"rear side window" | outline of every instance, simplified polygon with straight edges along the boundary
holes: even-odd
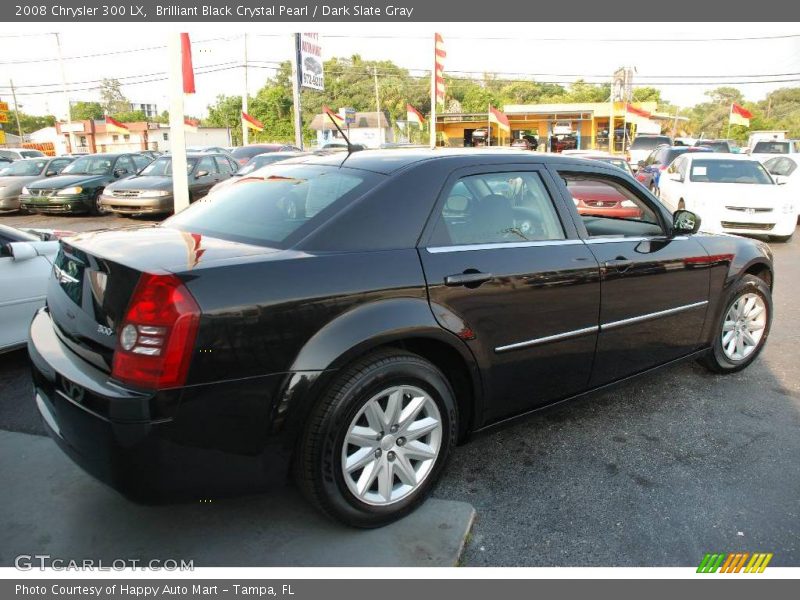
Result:
[[[187,209],[165,221],[165,225],[187,231],[240,242],[271,246],[284,247],[291,235],[305,226],[308,231],[325,222],[329,217],[376,185],[383,177],[376,174],[353,169],[340,169],[333,167],[310,166],[282,167],[277,165],[262,177],[254,178],[245,177],[218,193],[194,203]]]
[[[215,159],[219,172],[225,174],[229,174],[233,172],[232,167],[227,158],[220,156],[216,156]]]
[[[448,192],[430,244],[438,246],[502,243],[564,239],[565,235],[551,198],[538,173],[532,172],[505,172],[469,176],[458,180]]]

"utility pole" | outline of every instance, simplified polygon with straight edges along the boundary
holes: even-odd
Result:
[[[293,100],[294,116],[295,146],[300,149],[303,150],[302,120],[300,86],[300,69],[299,65],[300,47],[300,33],[294,33],[294,49],[292,63],[292,80]]]
[[[380,103],[378,82],[377,73],[377,69],[376,65],[373,65],[373,70],[375,93],[376,104],[377,126],[381,132],[383,128],[382,128],[381,124],[380,114]],[[384,134],[382,133],[378,136],[381,143],[386,142],[382,138]]]
[[[19,113],[19,107],[16,96],[15,92],[15,88],[12,80],[10,78],[10,86],[15,109],[16,125],[17,123],[18,134],[20,138],[20,143],[24,142],[23,141],[23,134],[20,122]]]
[[[436,68],[435,61],[431,73],[431,112],[429,124],[430,142],[431,149],[436,147],[436,111],[437,107],[436,104],[437,100],[436,91]]]
[[[170,104],[169,116],[170,120],[170,141],[171,147],[173,196],[174,212],[178,213],[189,206],[189,193],[188,188],[187,163],[185,133],[184,98],[183,65],[182,42],[180,33],[170,33],[168,41]]]
[[[66,76],[59,33],[54,33],[56,41],[58,57],[62,80],[62,91],[66,108],[66,121],[68,129],[68,149],[70,153],[75,152],[74,138],[71,113],[71,104],[68,93]]]
[[[248,87],[248,42],[247,33],[244,33],[244,89],[242,97],[242,110],[244,113],[248,113],[248,94],[249,96]],[[248,145],[249,141],[249,127],[246,126],[240,116],[242,128],[242,145]]]

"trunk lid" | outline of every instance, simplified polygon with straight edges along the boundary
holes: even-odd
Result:
[[[262,256],[278,252],[275,248],[262,247],[217,239],[163,227],[145,227],[83,234],[62,241],[48,286],[47,304],[59,337],[77,354],[106,372],[110,372],[117,339],[117,326],[124,317],[132,295],[142,273],[184,273],[228,260]]]

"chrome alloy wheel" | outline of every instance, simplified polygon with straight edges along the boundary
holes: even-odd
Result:
[[[759,345],[765,329],[768,315],[766,305],[760,295],[753,293],[749,293],[738,297],[729,309],[723,322],[721,337],[722,347],[727,358],[733,361],[739,361],[748,357]]]
[[[395,503],[406,497],[419,487],[431,471],[438,456],[442,440],[442,421],[439,409],[430,394],[414,386],[401,385],[385,389],[371,398],[360,410],[349,426],[343,446],[341,463],[344,479],[350,491],[360,500],[370,505],[383,506]]]

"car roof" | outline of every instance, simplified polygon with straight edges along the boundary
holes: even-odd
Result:
[[[698,153],[692,152],[687,154],[690,158],[695,157],[701,160],[731,160],[755,162],[758,163],[759,161],[750,157],[749,155],[727,153],[709,152],[704,152]]]
[[[325,155],[316,155],[303,163],[307,165],[326,165],[359,169],[385,174],[390,174],[414,164],[435,160],[446,160],[453,163],[454,168],[469,166],[500,164],[509,163],[552,164],[597,165],[596,161],[584,160],[580,157],[561,156],[557,154],[533,153],[508,147],[487,149],[461,148],[368,150],[347,154],[343,152]]]

